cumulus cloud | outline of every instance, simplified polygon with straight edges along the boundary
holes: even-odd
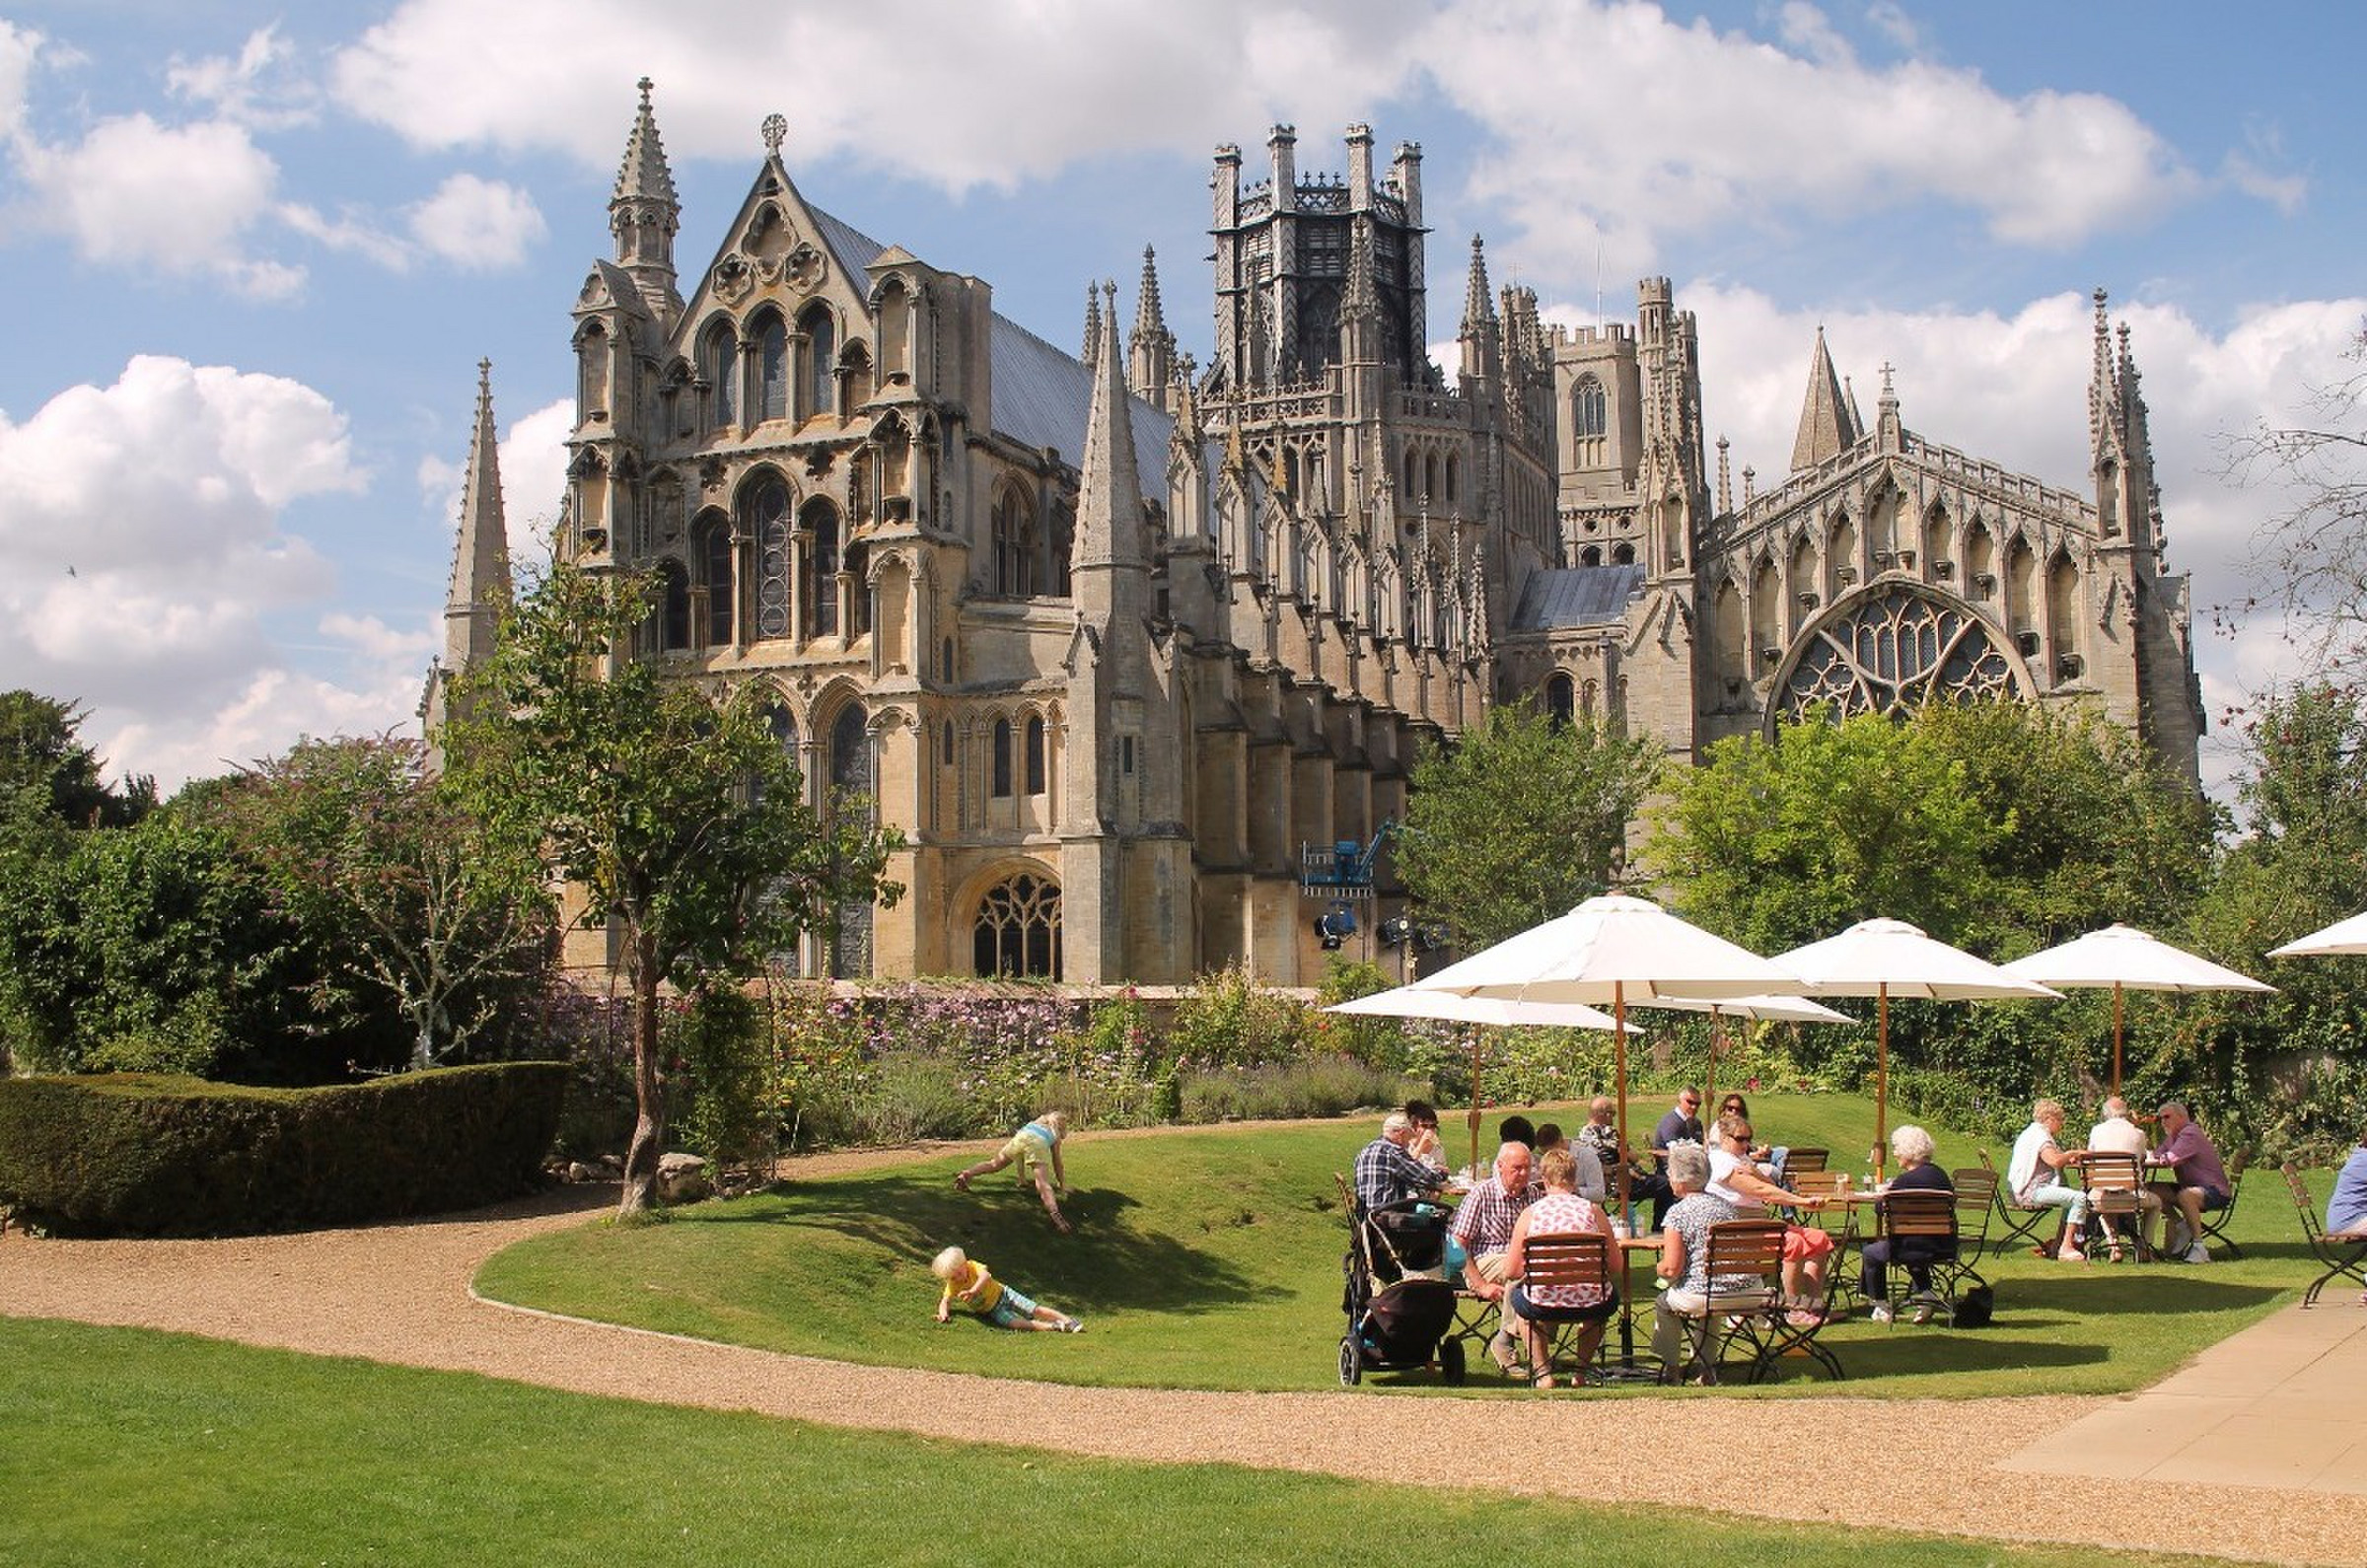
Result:
[[[0,18],[0,138],[14,137],[24,122],[29,82],[35,58],[42,42],[41,36]]]
[[[546,225],[531,194],[516,186],[464,173],[450,176],[434,193],[411,210],[408,223],[412,240],[418,249],[442,257],[466,270],[494,270],[523,264],[530,247],[546,236]]]
[[[1328,128],[1364,114],[1410,79],[1433,6],[1422,0],[1318,0],[1278,10],[1260,0],[1217,0],[1189,9],[1148,0],[1013,7],[982,28],[968,0],[925,0],[900,8],[787,9],[757,0],[654,10],[633,0],[518,0],[490,10],[470,0],[407,0],[336,58],[331,80],[344,106],[424,147],[561,148],[590,165],[612,168],[622,146],[637,76],[655,78],[666,144],[674,156],[757,155],[756,120],[773,106],[789,115],[794,158],[848,157],[950,189],[1008,188],[1078,160],[1150,148],[1196,153],[1282,114]],[[897,82],[898,112],[881,116],[875,85]],[[960,36],[961,48],[915,46],[940,36]]]
[[[20,424],[0,413],[0,610],[13,630],[0,644],[0,686],[22,686],[89,702],[99,723],[92,733],[117,765],[179,780],[181,750],[269,677],[283,679],[283,692],[312,689],[285,673],[265,620],[323,600],[332,589],[330,570],[310,541],[288,530],[282,514],[305,501],[362,490],[343,415],[322,394],[291,380],[145,355],[131,360],[111,386],[83,385],[59,393]]]
[[[214,117],[260,130],[280,130],[310,123],[317,117],[319,87],[299,69],[295,48],[279,36],[275,28],[264,28],[251,35],[235,56],[203,56],[192,60],[176,56],[167,69],[167,87],[175,96],[206,107]]]
[[[1598,226],[1629,252],[1648,252],[1660,237],[1749,224],[1771,225],[1934,200],[1973,212],[1996,240],[2056,248],[2149,219],[2201,184],[2177,152],[2121,103],[2094,93],[2000,93],[1974,72],[1912,58],[1879,66],[1862,63],[1818,8],[1794,2],[1777,13],[1776,43],[1700,23],[1679,25],[1654,6],[1533,0],[1456,0],[1439,19],[1435,36],[1458,50],[1457,68],[1438,85],[1490,133],[1493,144],[1473,176],[1479,194],[1501,202],[1545,253],[1588,253]]]
[[[251,230],[271,209],[280,170],[243,126],[219,119],[170,127],[142,112],[102,121],[78,144],[50,146],[21,138],[17,152],[18,172],[32,194],[35,221],[69,238],[84,256],[106,264],[164,272],[195,264],[241,291],[263,298],[285,298],[303,287],[303,268],[251,253]]]

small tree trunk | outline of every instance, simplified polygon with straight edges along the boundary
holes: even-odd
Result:
[[[658,1162],[663,1151],[664,1105],[659,1076],[659,1016],[657,967],[653,944],[636,932],[632,937],[630,981],[633,995],[634,1064],[637,1119],[626,1159],[618,1214],[630,1215],[654,1204]]]

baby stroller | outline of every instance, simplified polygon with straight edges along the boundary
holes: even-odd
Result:
[[[1414,1197],[1366,1214],[1342,1181],[1352,1245],[1343,1260],[1346,1332],[1339,1342],[1338,1367],[1341,1385],[1356,1386],[1366,1371],[1407,1371],[1437,1365],[1446,1384],[1463,1384],[1467,1366],[1464,1342],[1453,1333],[1457,1302],[1455,1286],[1438,1274],[1444,1259],[1450,1210],[1433,1201]]]

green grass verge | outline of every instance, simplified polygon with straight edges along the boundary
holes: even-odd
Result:
[[[1053,1234],[1033,1195],[1000,1173],[966,1197],[949,1182],[957,1158],[789,1185],[738,1201],[690,1206],[649,1226],[597,1224],[521,1243],[486,1263],[477,1288],[497,1300],[727,1342],[882,1365],[926,1367],[1092,1385],[1302,1390],[1335,1384],[1345,1232],[1331,1180],[1372,1133],[1367,1119],[1326,1124],[1216,1128],[1080,1142],[1069,1149],[1076,1236]],[[1979,1331],[1850,1322],[1827,1330],[1849,1372],[1848,1392],[1882,1397],[2125,1391],[2154,1382],[2202,1348],[2257,1319],[2309,1278],[2297,1228],[2275,1173],[2262,1171],[2241,1203],[2236,1233],[2249,1260],[2198,1266],[2064,1266],[2021,1255],[1982,1264],[1998,1293],[1997,1323]],[[966,1318],[938,1326],[929,1257],[956,1243],[1028,1294],[1087,1318],[1091,1331],[1076,1337],[1002,1332]],[[1755,1105],[1760,1129],[1786,1142],[1852,1150],[1868,1143],[1872,1105],[1853,1096],[1763,1097]],[[1936,1128],[1945,1165],[1972,1164],[1973,1142]],[[1375,1378],[1384,1387],[1434,1388],[1426,1373]],[[1775,1387],[1792,1392],[1828,1390],[1804,1375]],[[1498,1390],[1491,1368],[1470,1387]]]
[[[1601,1507],[1210,1465],[1146,1465],[823,1428],[764,1417],[601,1399],[460,1375],[315,1358],[142,1331],[0,1319],[0,1474],[9,1478],[0,1520],[0,1561],[24,1568],[126,1562],[206,1568],[364,1562],[440,1568],[484,1563],[599,1568],[645,1563],[866,1563],[1031,1568],[1099,1563],[1368,1565],[1412,1540],[1481,1551],[1491,1562],[1739,1562],[1796,1568],[1855,1568],[1874,1560],[1937,1567],[2087,1564],[2094,1552]],[[2116,1564],[2166,1564],[2184,1560],[2116,1551]]]

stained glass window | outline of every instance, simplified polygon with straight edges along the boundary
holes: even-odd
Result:
[[[1904,585],[1893,585],[1811,632],[1795,657],[1775,707],[1780,716],[1795,717],[1813,705],[1828,704],[1838,714],[1905,711],[1931,700],[1967,701],[2022,694],[2012,664],[1985,622],[1965,607]]]

